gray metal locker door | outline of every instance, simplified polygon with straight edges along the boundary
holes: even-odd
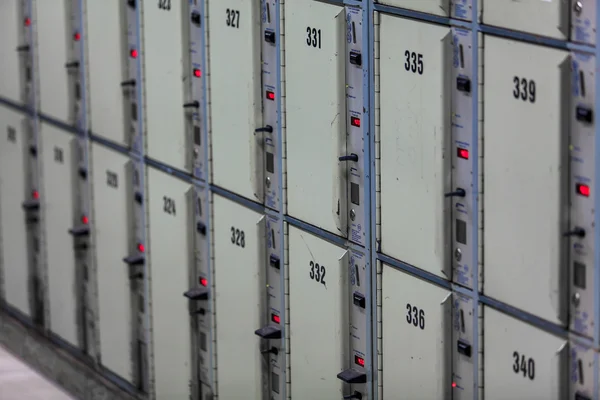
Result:
[[[69,1],[65,0],[57,0],[55,1],[36,1],[37,54],[38,62],[40,103],[40,111],[45,114],[63,122],[69,122],[69,103],[68,70],[64,65],[69,62],[68,55],[67,41],[71,40],[71,35],[67,28],[70,21]]]
[[[489,400],[524,399],[538,400],[566,400],[565,392],[568,375],[565,374],[568,361],[568,350],[566,341],[488,307],[484,307],[484,330],[485,334],[484,361],[484,399]]]
[[[208,0],[211,16],[209,20],[209,37],[218,39],[218,45],[210,46],[209,59],[213,67],[210,73],[211,101],[211,123],[213,156],[212,161],[213,183],[255,201],[262,202],[263,183],[260,178],[263,166],[261,162],[262,148],[261,141],[262,135],[253,132],[262,125],[261,74],[260,23],[261,11],[259,2],[255,0]]]
[[[2,1],[0,4],[0,36],[2,40],[0,43],[0,71],[3,71],[0,75],[0,96],[16,102],[20,102],[21,96],[19,62],[20,54],[16,51],[19,44],[19,30],[23,29],[24,21],[20,21],[20,14],[19,9],[20,5],[18,1]]]
[[[286,84],[288,213],[292,216],[339,235],[346,236],[346,181],[338,157],[346,152],[346,133],[345,40],[346,28],[344,7],[311,1],[296,1],[285,4],[286,33]],[[312,67],[307,68],[307,59]],[[307,31],[310,27],[310,38]]]
[[[376,2],[383,4],[426,13],[442,16],[449,16],[451,8],[451,0],[383,0]]]
[[[152,328],[156,393],[157,399],[188,400],[190,391],[191,367],[191,340],[188,301],[183,295],[190,287],[190,269],[194,258],[191,235],[194,224],[194,215],[192,209],[192,186],[172,176],[151,168],[147,169],[149,227],[150,271],[151,286]]]
[[[129,144],[125,133],[123,90],[121,83],[124,79],[124,55],[126,51],[124,47],[124,29],[123,2],[89,1],[86,3],[87,11],[88,81],[89,85],[90,113],[90,120],[91,130],[96,134],[123,145]]]
[[[381,231],[381,252],[435,274],[449,278],[448,268],[451,236],[449,231],[450,221],[449,208],[451,200],[444,197],[444,193],[452,191],[450,184],[450,158],[448,150],[451,146],[450,122],[451,58],[452,50],[451,33],[448,27],[424,23],[386,15],[381,15],[380,68],[380,121]]]
[[[384,399],[393,400],[401,393],[404,398],[414,400],[449,399],[451,388],[451,315],[452,299],[451,292],[397,270],[387,265],[383,265],[382,280],[382,302],[383,374],[383,385]]]
[[[182,1],[169,1],[170,6],[169,10],[157,6],[157,2],[144,2],[143,18],[144,30],[144,49],[141,55],[144,57],[145,83],[144,87],[145,93],[147,144],[147,155],[152,158],[181,170],[189,169],[187,161],[192,148],[188,142],[186,129],[184,123],[184,96],[183,85],[184,71],[182,63],[184,43],[189,43],[183,36]]]
[[[262,327],[266,305],[263,300],[266,295],[265,276],[267,266],[264,261],[265,248],[264,231],[265,221],[263,216],[255,212],[214,194],[213,199],[214,220],[214,269],[216,289],[215,298],[217,328],[216,337],[217,345],[218,397],[224,399],[263,399],[261,375],[264,359],[261,353],[260,338],[253,332]]]
[[[484,157],[483,162],[485,181],[484,240],[486,244],[484,265],[485,285],[484,291],[487,295],[554,322],[565,322],[566,302],[564,296],[569,281],[564,277],[566,256],[566,241],[562,235],[569,229],[564,216],[566,211],[568,138],[568,118],[561,119],[561,115],[567,115],[568,93],[570,82],[570,65],[567,52],[493,37],[485,36],[484,60],[486,81],[484,105]]]
[[[45,200],[46,244],[50,317],[50,329],[59,336],[73,345],[78,346],[78,321],[77,317],[78,293],[79,289],[76,285],[75,257],[73,247],[73,239],[69,233],[74,221],[74,206],[73,197],[75,161],[72,149],[75,139],[71,133],[60,130],[48,124],[42,124],[41,129],[44,190],[41,194],[41,198]]]
[[[128,157],[94,143],[92,149],[93,194],[94,210],[92,223],[94,230],[94,242],[97,270],[98,303],[99,311],[99,331],[101,362],[108,369],[125,379],[132,381],[131,345],[132,347],[132,318],[130,280],[130,270],[122,261],[123,255],[129,254],[129,234],[131,190],[129,176],[131,172],[128,167],[130,162]]]
[[[30,194],[26,193],[25,158],[29,155],[25,150],[27,138],[22,130],[24,116],[1,106],[0,111],[0,236],[1,240],[0,255],[0,262],[3,269],[5,301],[26,315],[30,315],[29,298],[29,284],[27,235],[24,214],[21,207],[22,201],[30,199]]]
[[[289,225],[289,306],[291,311],[289,331],[291,380],[291,399],[333,399],[342,397],[345,384],[336,375],[346,369],[349,364],[349,322],[348,251]]]

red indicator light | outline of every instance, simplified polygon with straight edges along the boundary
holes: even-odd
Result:
[[[81,219],[82,223],[87,225],[89,222],[89,218],[87,216],[83,215]]]
[[[145,246],[141,243],[140,242],[137,246],[138,251],[143,253],[144,251],[145,253]]]
[[[201,278],[203,277],[199,278],[199,282],[202,286],[206,287],[208,285],[208,281],[207,278]]]
[[[81,37],[81,34],[78,32],[77,31],[74,35],[74,39],[75,41],[79,41]]]
[[[280,324],[280,316],[275,314],[272,314],[271,316],[271,320],[276,323],[279,324]]]
[[[30,26],[31,24],[31,19],[29,18],[25,18],[24,23],[25,26]]]
[[[202,77],[201,76],[201,70],[195,68],[193,71],[194,76],[198,78]]]
[[[356,127],[360,127],[361,126],[361,122],[360,118],[355,117],[351,117],[351,125]]]
[[[576,186],[576,190],[578,194],[589,198],[591,191],[589,186],[584,184],[577,184]]]
[[[266,98],[269,100],[274,101],[275,99],[275,93],[271,91],[266,91]]]
[[[469,159],[469,150],[461,148],[457,148],[457,156],[460,158],[467,160]]]
[[[138,54],[138,51],[135,49],[131,49],[130,52],[130,56],[133,58],[137,58]]]
[[[363,367],[365,366],[365,362],[364,358],[360,357],[357,355],[355,355],[355,363],[360,366]]]
[[[456,388],[457,386],[456,382],[452,382],[452,388]]]
[[[36,190],[35,189],[32,193],[32,198],[35,199],[39,199],[39,192]]]

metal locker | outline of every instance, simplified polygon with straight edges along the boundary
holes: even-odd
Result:
[[[556,1],[523,0],[519,1],[507,0],[483,0],[483,5],[482,21],[486,24],[510,29],[564,40],[568,38],[570,29],[569,23],[570,13],[569,7],[571,2],[562,0]]]
[[[266,310],[265,302],[267,293],[265,282],[266,265],[265,260],[265,223],[264,216],[214,194],[213,198],[214,254],[214,270],[216,286],[215,301],[217,328],[216,334],[218,379],[218,398],[229,399],[241,398],[258,400],[263,398],[263,369],[264,357],[261,353],[261,339],[253,332],[262,327]]]
[[[90,127],[93,133],[125,146],[129,144],[125,115],[135,112],[133,119],[137,119],[137,110],[133,110],[124,104],[124,94],[131,89],[126,84],[126,55],[127,49],[125,43],[125,2],[106,2],[88,1],[86,5],[87,9],[87,52],[89,93]]]
[[[42,148],[42,165],[44,177],[44,194],[46,217],[46,245],[50,318],[50,329],[62,338],[74,346],[78,346],[78,307],[80,299],[73,246],[73,238],[68,234],[73,225],[74,196],[73,187],[76,177],[74,173],[76,161],[73,150],[76,139],[69,133],[47,124],[41,124]]]
[[[26,315],[30,315],[29,293],[28,248],[27,230],[25,216],[21,209],[21,203],[26,199],[30,198],[31,194],[27,193],[25,159],[28,154],[26,150],[27,139],[23,124],[24,116],[2,106],[0,110],[0,237],[1,241],[0,254],[0,260],[4,281],[4,294],[6,302]]]
[[[450,200],[445,198],[445,193],[452,192],[449,148],[452,142],[450,120],[452,36],[450,28],[381,14],[380,53],[380,110],[381,242],[381,252],[440,276],[450,277],[449,265],[450,241]]]
[[[264,136],[253,132],[262,125],[261,58],[260,43],[261,11],[259,2],[254,0],[209,0],[208,4],[213,17],[209,18],[209,34],[211,38],[218,38],[219,45],[210,46],[209,59],[214,67],[211,71],[211,130],[213,183],[253,200],[263,201],[262,192],[263,184],[261,176],[262,168],[262,152],[260,139]],[[273,8],[271,18],[275,19],[275,12]],[[238,51],[230,51],[233,47]],[[241,87],[242,93],[238,93]]]
[[[129,236],[131,220],[130,209],[130,161],[128,157],[94,143],[91,150],[92,154],[93,188],[94,209],[93,214],[95,255],[97,268],[97,283],[99,322],[100,358],[102,363],[106,368],[125,379],[132,381],[132,314],[131,284],[135,284],[130,271],[120,258],[129,252]]]
[[[285,5],[286,39],[286,120],[288,213],[292,216],[339,235],[347,237],[347,180],[345,172],[347,161],[340,161],[339,157],[346,154],[347,119],[346,114],[346,15],[344,7],[311,1],[295,1]],[[312,67],[306,69],[306,60],[310,60]],[[356,155],[361,163],[363,154]]]
[[[191,147],[185,127],[184,120],[184,90],[182,81],[189,78],[185,76],[183,62],[188,42],[183,23],[184,7],[183,2],[177,1],[161,2],[144,2],[143,16],[144,46],[142,54],[144,58],[144,71],[145,75],[144,86],[145,93],[144,97],[145,105],[147,156],[180,170],[191,171],[188,161]],[[185,19],[189,18],[186,13]]]
[[[155,385],[156,397],[162,399],[184,400],[189,398],[191,374],[191,347],[190,318],[187,300],[182,294],[189,289],[190,276],[194,260],[192,231],[194,227],[193,190],[191,185],[175,177],[149,167],[147,171],[149,227],[149,241],[151,252],[149,257],[151,282],[152,327]]]
[[[70,21],[70,0],[58,0],[53,2],[47,1],[36,2],[37,51],[38,63],[40,103],[40,112],[63,122],[69,122],[71,113],[69,90],[69,74],[78,74],[79,65],[73,65],[68,58],[70,53],[70,47],[73,40],[68,29]]]
[[[382,272],[382,302],[383,382],[384,399],[395,399],[399,392],[408,399],[420,400],[439,399],[449,399],[451,388],[451,320],[452,292],[410,276],[384,264]]]
[[[349,251],[289,225],[289,307],[292,313],[289,327],[290,361],[291,399],[312,398],[339,398],[346,394],[344,390],[346,384],[336,376],[348,367],[350,345],[349,318],[348,312],[350,307],[348,283],[349,267]]]
[[[508,398],[540,400],[566,400],[568,355],[568,342],[562,339],[488,307],[484,307],[484,399],[489,400],[504,400]]]
[[[0,44],[0,70],[2,73],[0,76],[0,96],[7,99],[17,102],[21,102],[21,77],[18,47],[21,45],[21,39],[19,33],[26,22],[22,19],[20,9],[21,5],[21,1],[4,1],[0,3],[0,36],[2,40]]]
[[[569,102],[570,64],[567,52],[508,40],[485,36],[484,62],[486,81],[484,108],[484,155],[483,164],[485,179],[484,243],[491,244],[485,250],[485,293],[489,296],[553,322],[566,323],[566,291],[568,287],[565,264],[567,260],[567,236],[571,235],[566,218],[567,186],[568,128],[569,118],[560,117],[569,114],[566,108]]]
[[[577,343],[575,336],[572,336],[569,346],[569,378],[570,382],[569,389],[570,399],[583,400],[593,399],[595,377],[594,376],[597,370],[595,359],[595,353],[594,349]]]
[[[471,10],[471,0],[381,0],[377,3],[431,14],[448,17],[449,16],[454,18],[470,20],[472,15]]]

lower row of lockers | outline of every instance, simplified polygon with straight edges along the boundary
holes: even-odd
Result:
[[[367,398],[424,400],[435,399],[470,399],[503,400],[509,398],[554,400],[595,398],[597,353],[572,338],[544,331],[490,307],[479,305],[446,287],[437,286],[385,264],[377,264],[377,284],[372,287],[366,267],[367,256],[287,223],[281,236],[274,217],[193,185],[161,170],[147,166],[142,172],[132,158],[96,142],[91,144],[90,172],[77,169],[76,136],[44,123],[40,150],[28,147],[24,115],[3,108],[0,123],[9,127],[0,138],[0,249],[1,293],[6,305],[64,343],[66,347],[84,354],[124,381],[140,396],[161,399],[242,399],[302,399]],[[91,196],[93,208],[77,211],[77,196]],[[91,194],[77,189],[79,179],[91,182]],[[28,164],[32,157],[41,160],[40,177]],[[26,185],[29,178],[40,184],[31,193]],[[281,245],[286,249],[283,261],[276,256]],[[145,213],[141,218],[132,218],[140,209]]]

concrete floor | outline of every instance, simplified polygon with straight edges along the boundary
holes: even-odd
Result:
[[[75,400],[42,376],[30,368],[24,363],[5,350],[4,348],[0,347],[0,400]]]

